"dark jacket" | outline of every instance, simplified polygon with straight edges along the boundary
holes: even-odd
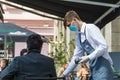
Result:
[[[14,58],[14,59],[0,74],[0,78],[2,78],[2,80],[24,80],[25,77],[56,77],[56,71],[54,65],[54,61],[53,59],[48,57],[41,54],[37,51],[31,50],[33,51],[31,51],[26,55],[25,56],[21,56]]]

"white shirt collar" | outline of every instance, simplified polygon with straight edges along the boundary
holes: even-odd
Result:
[[[84,21],[80,31],[82,33],[84,33],[86,24]]]

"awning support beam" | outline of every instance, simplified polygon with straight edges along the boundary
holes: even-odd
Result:
[[[111,12],[116,8],[111,8],[108,10],[97,19],[94,23],[95,24],[96,24],[100,21]],[[115,4],[120,4],[120,1],[117,3]]]
[[[73,2],[80,3],[93,5],[100,6],[111,7],[116,8],[120,7],[120,4],[113,4],[100,2],[93,1],[83,0],[64,0],[62,1]]]
[[[17,5],[19,4],[15,5],[15,3],[13,4],[12,2],[6,1],[0,1],[1,4],[3,4],[13,7],[26,11],[40,16],[53,19],[63,21],[63,19],[62,18],[50,16],[44,15],[40,13],[38,12],[40,11],[31,10],[27,8],[29,7],[24,7],[24,9],[22,5]],[[31,9],[32,9],[32,8],[31,7]]]

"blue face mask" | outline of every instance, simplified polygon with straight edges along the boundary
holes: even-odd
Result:
[[[71,31],[78,31],[78,27],[73,25],[70,25],[69,28]]]

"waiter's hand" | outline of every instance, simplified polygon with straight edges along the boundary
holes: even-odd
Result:
[[[80,63],[86,63],[90,60],[88,56],[85,56],[81,57]]]

